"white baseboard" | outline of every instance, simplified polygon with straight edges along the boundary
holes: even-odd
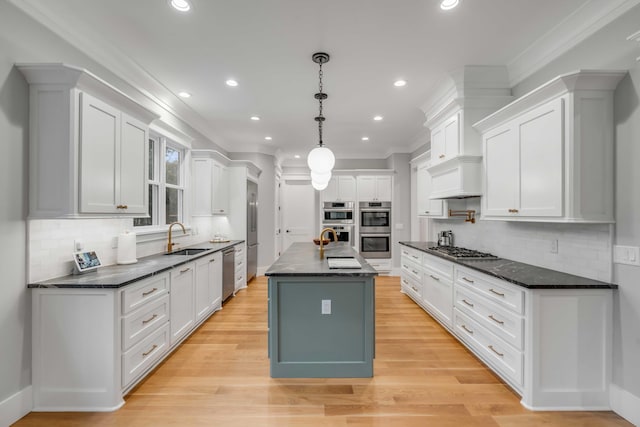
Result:
[[[11,396],[0,403],[0,427],[8,426],[14,423],[31,411],[33,406],[33,400],[32,387],[29,386]]]
[[[610,384],[610,405],[612,410],[636,426],[640,426],[640,398],[614,384]]]

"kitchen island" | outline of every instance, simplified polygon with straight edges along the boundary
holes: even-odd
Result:
[[[378,274],[365,260],[346,243],[332,243],[325,249],[324,258],[320,258],[320,251],[312,242],[306,243],[295,243],[264,273],[269,279],[269,352],[271,377],[287,377],[291,378],[314,377],[324,378],[335,377],[372,377],[375,351],[375,310],[374,277]],[[329,263],[333,258],[342,261],[346,258],[353,258],[361,265],[350,268],[331,268]]]

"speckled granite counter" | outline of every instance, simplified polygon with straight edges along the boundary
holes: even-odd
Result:
[[[225,243],[211,243],[207,242],[190,246],[187,248],[202,248],[208,250],[197,254],[185,256],[158,254],[138,259],[138,263],[125,265],[114,265],[102,267],[96,271],[80,275],[70,275],[29,284],[28,288],[119,288],[139,280],[161,273],[174,267],[214,253],[243,242],[245,240],[233,240]]]
[[[549,269],[502,258],[486,260],[454,260],[428,248],[438,245],[434,242],[425,242],[411,241],[409,242],[400,242],[400,244],[447,260],[452,262],[481,272],[523,287],[531,289],[617,289],[617,285],[586,278]]]
[[[299,243],[294,244],[271,265],[264,275],[269,276],[375,276],[379,273],[372,267],[347,243],[337,242],[333,242],[325,247],[324,259],[320,259],[319,254],[319,247],[310,242],[308,243]],[[327,262],[329,257],[353,257],[357,259],[363,267],[359,269],[330,269]]]

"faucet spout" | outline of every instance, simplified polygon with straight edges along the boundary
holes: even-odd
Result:
[[[324,251],[323,238],[324,234],[328,231],[332,233],[333,235],[333,241],[336,242],[338,241],[337,233],[336,232],[333,228],[328,227],[323,229],[320,233],[320,238],[319,236],[320,244],[320,258],[323,259],[324,257]]]
[[[186,230],[183,224],[179,222],[174,222],[169,225],[168,234],[167,253],[168,253],[172,252],[172,248],[175,243],[172,243],[172,227],[175,225],[179,225],[182,229],[184,234],[186,234]]]

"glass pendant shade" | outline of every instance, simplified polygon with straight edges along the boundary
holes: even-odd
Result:
[[[312,170],[310,174],[312,181],[318,184],[324,184],[329,182],[331,178],[332,174],[331,172],[321,173],[316,172]]]
[[[314,181],[312,181],[312,187],[316,190],[321,191],[327,188],[328,184],[328,182],[324,183],[318,183]]]
[[[330,172],[333,168],[335,164],[335,157],[333,153],[330,149],[323,146],[319,146],[310,151],[307,160],[308,165],[311,170],[312,171],[320,174]]]

